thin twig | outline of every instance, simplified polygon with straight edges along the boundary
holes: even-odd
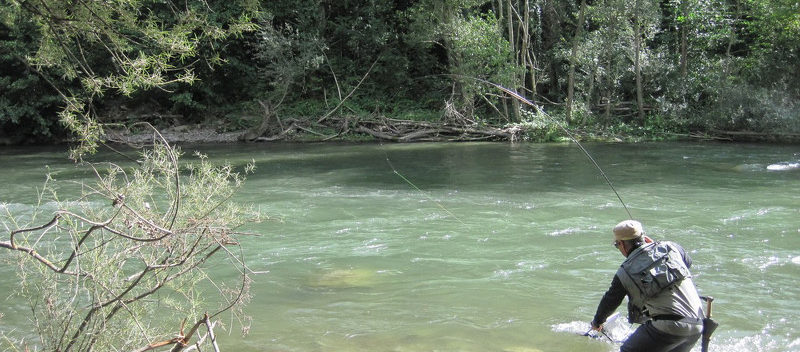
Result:
[[[380,59],[380,55],[372,64],[365,74],[357,84],[344,99],[340,100],[340,101],[335,108],[331,110],[319,119],[318,118],[317,123],[320,123],[326,119],[330,116],[342,106],[346,100],[350,98],[352,95],[360,86],[368,76]]]
[[[220,350],[215,337],[213,329],[214,329],[215,323],[211,322],[208,316],[206,316],[205,320],[205,324],[207,328],[208,334],[209,337],[213,348],[215,352],[220,352]]]
[[[337,89],[338,97],[340,101],[342,100],[341,89],[336,75],[324,49],[321,51],[330,70],[333,76],[335,84]]]

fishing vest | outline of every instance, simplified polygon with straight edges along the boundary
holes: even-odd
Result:
[[[656,242],[642,245],[630,255],[622,264],[616,273],[629,295],[629,303],[640,309],[644,309],[644,304],[647,300],[656,296],[660,293],[680,283],[684,278],[691,277],[691,273],[685,263],[681,254],[677,248],[669,242]]]

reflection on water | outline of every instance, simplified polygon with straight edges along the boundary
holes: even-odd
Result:
[[[606,340],[581,337],[622,258],[611,245],[610,227],[628,216],[595,168],[573,144],[463,144],[342,145],[332,144],[271,144],[184,147],[188,156],[193,148],[209,154],[211,159],[243,165],[254,159],[257,169],[235,201],[257,204],[265,213],[282,218],[283,222],[265,222],[246,229],[262,236],[242,238],[249,266],[255,271],[254,298],[248,309],[254,319],[250,335],[242,339],[234,333],[219,336],[227,350],[282,351],[612,351],[618,346]],[[634,216],[642,221],[651,237],[677,241],[691,252],[697,284],[702,294],[715,296],[715,318],[721,325],[714,335],[711,351],[800,351],[800,329],[796,325],[800,290],[795,283],[800,271],[800,170],[791,167],[798,160],[796,147],[759,145],[654,143],[650,144],[586,144],[587,148],[605,170]],[[62,181],[88,176],[51,149],[20,148],[0,151],[0,203],[11,210],[30,206],[46,163]],[[25,328],[25,308],[13,303],[0,306],[0,329]],[[14,291],[13,280],[0,280],[0,297]],[[10,279],[12,267],[0,269],[1,277]]]

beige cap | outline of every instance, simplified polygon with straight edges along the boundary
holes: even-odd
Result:
[[[629,240],[638,238],[642,236],[644,232],[641,223],[637,221],[633,220],[625,220],[616,225],[613,230],[614,235],[616,240],[620,241],[625,240]]]

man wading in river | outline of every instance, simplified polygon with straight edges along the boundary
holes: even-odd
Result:
[[[614,246],[627,258],[621,265],[613,279],[610,287],[601,300],[591,325],[593,329],[600,331],[608,316],[615,311],[622,301],[624,296],[628,295],[628,322],[643,324],[621,345],[620,352],[640,351],[655,352],[667,351],[674,352],[689,351],[701,336],[703,314],[701,301],[690,275],[691,259],[680,245],[669,241],[654,242],[645,234],[639,221],[627,220],[618,224],[613,230],[615,239]]]

